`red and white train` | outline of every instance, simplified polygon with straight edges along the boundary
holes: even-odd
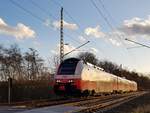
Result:
[[[133,81],[128,80],[106,72],[101,68],[93,65],[89,63],[87,63],[82,60],[75,58],[70,58],[65,60],[64,60],[59,66],[57,70],[55,77],[54,75],[55,81],[54,89],[56,93],[58,93],[65,92],[69,94],[76,94],[74,93],[80,94],[89,93],[93,94],[94,93],[106,93],[121,92],[136,91],[137,89],[137,83]]]

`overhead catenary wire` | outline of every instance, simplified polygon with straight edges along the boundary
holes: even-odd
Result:
[[[115,23],[116,22],[112,16],[107,9],[102,1],[103,0],[98,0],[100,4],[100,6],[101,4],[103,8],[106,13],[111,20]],[[120,36],[117,32],[117,36],[120,40],[125,48],[125,49],[127,52],[130,58],[131,56],[132,58],[133,54],[132,57],[128,50],[129,48],[125,46],[127,45],[123,42],[121,37],[123,36]],[[134,61],[136,59],[134,58],[133,57],[131,61]],[[113,31],[112,27],[111,28]],[[96,5],[96,4],[95,3],[95,5]],[[100,9],[99,8],[99,10],[100,10]],[[124,37],[124,39],[125,39],[125,38]],[[134,63],[135,65],[135,62]]]
[[[105,21],[110,28],[113,29],[114,29],[112,25],[110,24],[108,20],[102,12],[97,6],[95,2],[92,0],[91,1],[91,2],[95,8],[96,8],[98,12]]]
[[[106,24],[109,26],[112,31],[115,31],[115,29],[111,23],[109,21],[106,16],[102,13],[101,9],[97,7],[96,3],[92,0],[91,1],[92,5],[96,8],[101,17],[105,20]],[[123,43],[121,36],[120,38],[120,34],[119,36],[117,32],[116,33],[117,38],[121,41],[121,42],[125,47],[124,41]]]
[[[80,36],[83,34],[82,31],[81,27],[79,23],[80,22],[77,22],[75,18],[70,14],[68,10],[64,8],[64,13],[77,25],[78,29],[78,32],[77,29],[75,33]],[[62,7],[64,6],[57,1],[53,0],[51,0],[53,4],[54,3],[56,6]]]
[[[80,29],[80,24],[76,21],[77,20],[73,18],[75,17],[71,16],[71,15],[64,7],[64,11],[67,16],[75,23],[79,26]],[[51,0],[52,2],[60,7],[62,7],[62,5],[58,2],[55,0]]]
[[[130,47],[127,47],[125,43],[123,43],[126,49],[131,60],[132,63],[133,61],[133,64],[136,64],[136,59],[133,54],[131,54],[129,50],[131,49],[140,48],[143,46]],[[99,0],[99,2],[102,6],[104,10],[108,16],[112,21],[112,22],[116,23],[115,19],[114,19],[105,6],[102,0]],[[128,33],[127,32],[127,34],[128,34]],[[125,38],[124,37],[124,39],[125,39]]]
[[[71,40],[75,41],[77,43],[82,43],[71,36],[67,33],[64,33],[64,35],[68,36],[72,39]],[[71,37],[72,37],[73,38],[71,38]]]
[[[49,16],[53,18],[54,19],[58,19],[49,12],[45,9],[43,8],[38,4],[32,0],[29,1],[34,5],[34,6],[38,8],[44,13],[47,15],[51,15]]]
[[[15,1],[14,0],[10,0],[11,3],[15,6],[19,8],[33,17],[42,23],[44,23],[45,20],[42,18],[38,16],[29,10],[25,8]],[[43,12],[48,15],[48,13],[47,11],[46,13],[44,9],[43,9],[36,3],[31,0],[33,4],[37,7]],[[77,43],[81,43],[75,39],[71,38],[73,37],[68,34],[66,32],[65,35],[68,35],[66,36]],[[53,19],[57,19],[53,16],[52,15]],[[52,14],[49,13],[51,16]],[[57,30],[58,30],[58,29],[57,28]]]
[[[109,18],[115,23],[115,20],[109,12],[105,6],[102,0],[98,0],[99,2],[102,6]],[[125,47],[127,45],[123,43]],[[119,34],[118,33],[119,37],[120,38],[121,38]],[[127,47],[126,49],[128,49]],[[124,37],[124,39],[125,39],[125,38]]]
[[[46,10],[43,8],[39,6],[41,5],[39,5],[35,2],[32,0],[31,1],[31,2],[34,6],[38,8],[44,13],[49,15],[55,20],[57,20],[57,18],[55,17],[50,13]],[[72,36],[67,33],[64,33],[64,35],[65,35],[69,38],[77,43],[82,43],[80,42],[72,37]],[[67,13],[67,11],[65,9],[64,11]],[[61,6],[61,5],[60,4],[60,6]],[[69,16],[69,13],[68,14]],[[71,16],[70,15],[70,17],[71,17]]]
[[[29,1],[34,5],[34,6],[38,8],[43,12],[48,15],[49,15],[55,20],[57,20],[57,18],[55,17],[50,13],[43,8],[38,5],[37,3],[32,0]],[[63,34],[65,35],[71,39],[72,40],[76,42],[76,43],[80,43],[80,42],[73,38],[73,37],[66,33]]]
[[[38,16],[29,10],[25,8],[17,2],[13,0],[10,0],[11,3],[15,6],[19,8],[28,14],[36,19],[42,23],[44,23],[45,20],[39,16]],[[45,10],[45,9],[41,7],[36,3],[32,1],[32,5],[33,3],[35,7],[39,8],[42,12],[46,14],[49,14],[52,15],[46,11]],[[74,38],[71,38],[73,37],[66,33],[63,34],[65,35],[70,39],[77,43],[82,43]],[[71,15],[69,16],[69,14],[65,9],[65,11],[67,14],[71,19],[71,16],[73,21],[74,20],[75,21],[75,19],[73,19],[73,17]],[[54,18],[56,19],[54,16],[51,18],[55,19]],[[79,25],[78,24],[78,26],[79,26]],[[58,29],[57,28],[57,30],[58,30]]]
[[[105,6],[105,5],[102,0],[99,0],[99,2],[102,6],[104,10],[110,19],[115,23],[116,23],[116,22],[110,13]]]
[[[78,32],[77,32],[80,36],[82,33],[82,31],[80,25],[72,15],[71,17],[71,15],[64,7],[64,11],[67,16],[75,23],[76,23],[80,30],[81,34]],[[62,5],[58,2],[54,0],[51,0],[53,3],[60,7],[62,7]],[[101,52],[102,50],[103,55],[104,53],[104,52],[98,45],[97,47],[98,48],[99,48]],[[91,44],[92,42],[96,45],[95,46],[97,45],[96,43],[92,41],[91,40]],[[79,42],[77,39],[76,42]],[[66,35],[67,35],[67,34],[66,33]],[[81,43],[81,42],[80,41],[80,43]],[[106,53],[105,52],[105,54],[106,54]],[[106,58],[106,55],[105,56]]]
[[[58,19],[44,9],[40,7],[37,3],[33,2],[33,0],[31,0],[31,3],[40,9],[40,10],[43,11],[45,14],[50,14],[51,17],[52,17],[52,18],[57,20]],[[70,34],[64,33],[64,35],[66,35],[67,37],[70,37],[71,40],[75,41],[76,43],[80,43],[79,41],[73,38],[72,36],[69,35]],[[71,17],[71,16],[70,16]],[[72,37],[72,38],[71,38]]]
[[[87,42],[75,48],[69,52],[63,55],[65,56],[71,53],[76,50],[89,43],[91,41],[87,41]]]
[[[92,0],[91,1],[92,5],[96,8],[98,12],[105,21],[112,31],[115,31],[115,29],[111,23],[109,21],[106,16],[102,13],[101,9],[97,7],[96,3]],[[127,49],[126,45],[123,41],[125,38],[124,39],[120,37],[123,37],[119,35],[117,31],[116,34],[117,38],[118,38],[125,48],[126,51]],[[106,8],[104,6],[104,3],[103,6],[104,7],[106,11]],[[100,2],[100,0],[98,1],[101,3],[103,2]],[[109,11],[105,12],[108,13],[108,12]],[[110,15],[109,13],[108,15]],[[112,19],[112,16],[111,17]],[[113,18],[113,20],[114,20],[114,19]],[[122,39],[123,39],[123,40],[122,41]],[[127,50],[127,52],[128,52],[128,51]]]
[[[95,2],[92,0],[91,1],[92,5],[94,6],[100,15],[104,20],[108,26],[109,26],[112,31],[114,31],[114,28],[112,24],[111,26],[111,24],[107,18],[106,16],[105,18],[105,16],[102,12],[97,6]],[[117,32],[116,35],[123,45],[125,46],[124,41],[123,43],[122,39],[118,34]]]
[[[102,0],[98,0],[100,4],[101,5],[108,16],[113,22],[114,23],[116,23],[115,19],[114,19],[110,13],[105,6]],[[110,28],[114,31],[115,28],[113,26],[109,21],[107,18],[108,17],[103,16],[107,19],[105,20],[112,26]],[[121,36],[117,33],[116,33],[118,38],[119,38],[123,45],[126,46],[124,42],[123,42],[121,37],[123,36]],[[100,10],[99,7],[98,9]],[[101,13],[103,14],[102,11]],[[96,4],[95,3],[95,5],[96,5]]]
[[[25,8],[18,3],[13,0],[9,0],[12,4],[21,9],[25,12],[29,14],[33,17],[37,19],[38,20],[43,23],[44,21],[44,19],[36,15],[29,10]]]

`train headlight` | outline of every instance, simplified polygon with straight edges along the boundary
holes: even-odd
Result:
[[[56,82],[62,82],[60,80],[56,80]]]
[[[73,80],[69,80],[68,82],[73,82]]]

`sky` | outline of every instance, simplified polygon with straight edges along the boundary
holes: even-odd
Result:
[[[88,44],[76,51],[66,57],[73,57],[82,52],[91,52],[96,55],[97,58],[101,60],[107,60],[111,61],[128,69],[143,73],[149,73],[150,61],[150,52],[149,48],[142,47],[130,49],[128,48],[139,46],[125,40],[125,38],[139,42],[143,44],[150,45],[150,7],[149,9],[150,1],[148,0],[0,0],[0,43],[7,47],[14,43],[18,44],[22,51],[26,51],[30,48],[35,48],[45,60],[59,54],[59,47],[60,33],[59,28],[60,24],[60,11],[62,6],[64,10],[63,14],[64,22],[64,33],[65,53],[66,53],[88,41],[91,41]]]

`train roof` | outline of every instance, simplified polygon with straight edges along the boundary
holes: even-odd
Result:
[[[68,59],[63,60],[63,62],[68,60],[79,61],[82,59],[72,57],[70,58],[66,58]]]
[[[88,62],[85,62],[83,59],[71,57],[72,58],[68,58],[63,61],[71,60],[74,61],[79,61],[77,62],[82,61],[83,61],[83,63],[91,67],[93,67],[100,70],[104,71],[104,69],[95,65],[92,64]]]
[[[66,61],[77,61],[75,62],[83,61],[83,63],[89,66],[97,69],[101,71],[105,71],[103,68],[99,67],[88,62],[86,62],[82,59],[73,57],[69,58],[68,58],[63,61],[63,62]],[[125,82],[130,82],[137,83],[135,81],[129,80],[125,78],[121,77],[118,76],[111,73],[109,73],[111,76],[119,77],[117,78],[120,79],[127,81]],[[105,72],[107,73],[109,72]]]

